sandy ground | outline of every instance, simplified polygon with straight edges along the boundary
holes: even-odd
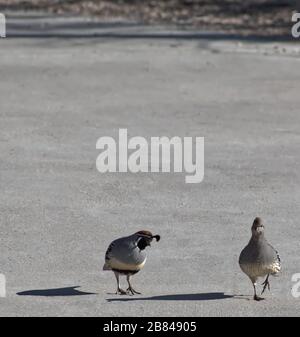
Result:
[[[93,25],[86,29],[71,19],[42,24],[47,18],[34,21],[43,26],[35,27],[30,16],[9,19],[8,38],[0,40],[0,205],[1,243],[0,270],[7,278],[7,298],[0,298],[0,316],[64,316],[119,315],[255,316],[299,315],[300,299],[291,297],[292,275],[300,271],[299,187],[300,57],[299,43],[282,43],[228,39],[223,36],[172,31],[147,27],[119,25]],[[118,128],[128,128],[129,136],[205,136],[205,178],[201,184],[184,184],[184,174],[99,174],[95,165],[98,152],[95,147],[97,139],[104,135],[117,136]],[[101,270],[107,245],[115,238],[135,232],[140,229],[148,229],[163,236],[160,242],[151,246],[145,269],[133,279],[134,286],[144,294],[136,297],[111,295],[115,290],[114,274]],[[258,303],[251,300],[252,290],[250,282],[240,270],[237,261],[240,252],[249,239],[252,219],[259,215],[265,220],[268,240],[279,250],[283,263],[283,275],[271,281],[271,293],[267,293],[265,301]]]

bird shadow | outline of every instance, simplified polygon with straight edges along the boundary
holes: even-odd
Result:
[[[96,293],[86,292],[85,292],[75,289],[80,287],[78,286],[74,286],[72,287],[57,288],[47,289],[29,290],[16,293],[18,294],[16,295],[23,296],[43,296],[47,297],[64,296],[75,296],[92,295],[96,295]]]
[[[144,301],[148,300],[153,301],[151,300],[164,301],[202,301],[217,300],[233,298],[235,296],[231,295],[227,295],[222,292],[209,292],[211,293],[182,294],[178,294],[164,295],[149,297],[129,297],[123,298],[120,296],[117,298],[111,298],[107,299],[108,302],[112,302],[121,301],[125,302],[130,301],[140,301],[144,300]]]
[[[231,296],[234,298],[232,299],[238,299],[242,300],[251,301],[252,298],[251,295],[246,295],[238,294],[240,295],[235,295]]]

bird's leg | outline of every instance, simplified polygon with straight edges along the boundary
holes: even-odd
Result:
[[[122,290],[120,287],[119,274],[118,272],[114,272],[117,282],[117,289],[116,294],[119,295],[123,295],[127,294],[126,291]]]
[[[259,301],[264,300],[264,298],[257,296],[256,289],[256,282],[253,282],[254,294],[254,300]]]
[[[136,294],[140,294],[142,293],[138,292],[132,288],[130,281],[130,279],[131,275],[127,275],[127,280],[129,287],[128,286],[127,293],[128,293],[132,295]]]
[[[268,274],[265,281],[261,284],[264,285],[263,289],[261,294],[263,294],[267,286],[269,291],[270,291],[270,284],[268,278],[269,280],[269,274]]]

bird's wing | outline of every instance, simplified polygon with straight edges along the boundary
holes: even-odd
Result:
[[[281,260],[278,252],[272,245],[268,243],[268,248],[272,251],[273,255],[272,269],[274,270],[274,274],[273,272],[272,275],[278,274],[281,270]]]
[[[269,243],[267,242],[268,247],[273,253],[273,255],[274,259],[279,261],[279,262],[281,261],[280,258],[278,251]]]

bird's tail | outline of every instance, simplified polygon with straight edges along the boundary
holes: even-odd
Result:
[[[107,263],[106,261],[104,265],[103,264],[103,268],[104,272],[106,270],[111,270],[111,268]]]

